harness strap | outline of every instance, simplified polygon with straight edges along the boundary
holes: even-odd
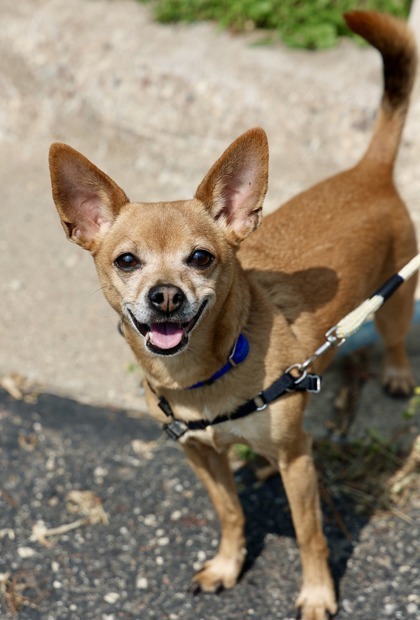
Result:
[[[321,377],[318,375],[305,373],[299,377],[295,377],[289,372],[285,372],[283,375],[255,397],[247,401],[229,414],[223,414],[218,416],[212,420],[201,420],[183,421],[176,418],[168,401],[163,397],[159,397],[158,405],[168,418],[171,418],[171,422],[163,425],[163,429],[171,439],[177,440],[181,437],[188,431],[203,430],[208,427],[235,420],[245,417],[256,411],[262,411],[268,407],[272,402],[289,392],[296,391],[303,391],[316,393],[320,391],[321,387]]]

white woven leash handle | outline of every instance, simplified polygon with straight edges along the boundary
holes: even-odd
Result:
[[[398,275],[399,275],[405,280],[407,280],[411,278],[416,272],[420,270],[420,254],[419,254],[411,260],[406,266],[401,269]]]
[[[361,326],[364,323],[371,318],[376,311],[381,307],[384,302],[384,297],[377,295],[372,298],[366,300],[355,309],[347,315],[337,324],[335,332],[336,336],[340,339],[347,338],[355,333]]]
[[[378,294],[363,302],[354,310],[340,320],[335,329],[335,335],[340,339],[344,339],[354,334],[361,326],[364,323],[372,317],[382,305],[386,299],[382,295]],[[396,274],[405,281],[412,277],[416,272],[420,270],[420,253]]]

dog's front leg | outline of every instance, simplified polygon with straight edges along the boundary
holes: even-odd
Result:
[[[212,448],[197,441],[190,440],[183,446],[189,461],[196,474],[203,483],[217,512],[221,526],[221,539],[218,552],[214,558],[206,562],[203,567],[193,578],[192,588],[208,592],[215,592],[222,588],[232,588],[235,584],[241,571],[245,556],[244,517],[231,471],[227,455],[219,453]]]
[[[328,550],[326,541],[322,531],[321,513],[319,499],[317,477],[311,453],[311,438],[300,430],[299,440],[294,442],[290,447],[282,448],[279,461],[280,470],[290,506],[302,563],[303,579],[302,587],[296,604],[302,611],[302,620],[324,620],[328,611],[333,615],[337,609],[334,587],[328,565]]]

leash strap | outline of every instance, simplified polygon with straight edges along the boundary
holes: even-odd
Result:
[[[347,338],[352,335],[368,320],[373,316],[376,312],[401,285],[417,273],[420,269],[420,254],[418,254],[396,274],[391,277],[382,285],[377,290],[371,297],[363,302],[358,307],[343,318],[325,334],[326,340],[309,358],[302,363],[295,364],[287,370],[294,368],[297,372],[304,373],[311,366],[316,359],[332,348],[342,346]]]
[[[171,421],[163,426],[163,429],[171,439],[177,440],[181,437],[188,431],[203,430],[208,427],[235,420],[245,417],[256,411],[263,411],[274,401],[289,392],[298,391],[303,391],[315,393],[319,392],[321,388],[321,377],[317,375],[305,373],[299,377],[294,377],[290,372],[286,372],[265,390],[261,392],[255,397],[247,401],[231,413],[217,416],[214,420],[203,420],[183,421],[175,418],[171,407],[168,401],[164,397],[160,397],[158,404],[160,408]]]
[[[366,300],[354,310],[340,320],[335,329],[335,334],[337,338],[342,339],[346,338],[354,334],[361,326],[365,322],[371,318],[383,304],[403,283],[414,275],[420,268],[420,253],[404,267],[383,284],[370,298]]]

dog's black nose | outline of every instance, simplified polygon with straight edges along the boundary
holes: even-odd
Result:
[[[185,295],[181,289],[172,285],[159,285],[151,288],[148,295],[151,306],[158,311],[169,315],[179,309],[182,305],[185,299]]]

